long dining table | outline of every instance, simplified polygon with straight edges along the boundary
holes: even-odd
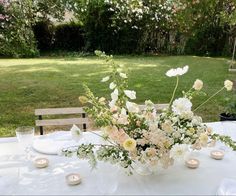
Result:
[[[31,158],[27,160],[24,151],[16,137],[8,138],[0,138],[0,195],[103,195],[107,194],[124,195],[209,195],[224,194],[225,188],[222,183],[228,180],[236,180],[236,153],[220,142],[216,142],[216,146],[205,148],[197,152],[193,152],[192,156],[199,160],[201,165],[196,169],[190,169],[181,161],[177,162],[171,167],[167,169],[158,168],[155,174],[145,176],[135,173],[129,176],[119,167],[105,163],[99,162],[96,169],[92,169],[86,160],[81,160],[76,157],[66,157],[56,152],[62,146],[67,146],[74,145],[76,141],[73,141],[69,131],[60,131],[41,136],[35,136],[34,140],[36,145],[32,147],[30,154]],[[207,125],[213,128],[214,132],[231,136],[236,142],[236,121],[215,122],[207,123]],[[91,132],[85,132],[79,143],[86,143],[90,142],[94,143],[101,142],[101,138]],[[66,183],[66,175],[72,173],[79,173],[82,181],[79,185],[71,186]],[[40,169],[36,168],[34,164],[34,158],[43,157],[48,159],[49,163],[48,167]],[[215,149],[222,150],[226,154],[222,160],[215,160],[210,157],[210,152]],[[43,148],[37,150],[37,146]]]

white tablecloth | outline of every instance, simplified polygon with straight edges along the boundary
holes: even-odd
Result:
[[[196,169],[189,169],[181,162],[177,163],[172,167],[167,170],[160,169],[156,175],[146,176],[142,176],[135,174],[131,176],[127,176],[122,169],[118,169],[108,164],[99,164],[98,169],[91,171],[89,164],[85,161],[80,160],[76,158],[70,158],[54,155],[48,155],[38,154],[39,156],[48,158],[50,162],[49,168],[41,169],[36,169],[32,163],[24,160],[23,151],[17,142],[15,138],[0,139],[0,195],[17,195],[21,194],[28,195],[76,195],[80,194],[84,195],[101,194],[113,194],[158,195],[156,194],[164,195],[168,194],[179,195],[215,195],[220,184],[223,179],[228,178],[236,180],[236,153],[226,148],[226,153],[223,160],[214,160],[208,156],[212,148],[205,149],[195,154],[196,158],[200,160],[200,167]],[[236,122],[218,122],[214,123],[207,123],[218,133],[229,135],[236,141]],[[68,186],[65,181],[65,176],[69,173],[74,173],[77,172],[82,176],[82,184],[75,186]],[[101,140],[91,133],[85,133],[85,137],[91,142]],[[68,139],[68,132],[60,132],[61,136],[65,135]],[[222,144],[218,143],[215,148],[223,148]]]

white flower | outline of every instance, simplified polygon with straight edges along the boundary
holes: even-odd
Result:
[[[113,82],[111,82],[109,86],[109,87],[112,91],[116,86],[117,85]]]
[[[166,72],[166,76],[170,77],[182,75],[186,73],[188,71],[189,67],[188,65],[184,66],[183,68],[171,69]]]
[[[185,155],[188,149],[188,146],[185,144],[176,144],[171,148],[170,153],[170,157],[176,159],[180,159],[184,158]]]
[[[113,100],[109,102],[109,106],[110,108],[114,108],[116,103],[116,100]]]
[[[122,107],[121,111],[121,115],[127,115],[127,112],[124,107],[123,109]]]
[[[134,113],[138,113],[139,111],[139,106],[136,104],[132,102],[127,101],[126,104],[126,106],[129,112]]]
[[[128,90],[124,90],[125,95],[131,99],[136,99],[136,92],[134,91]]]
[[[126,74],[124,73],[121,73],[119,74],[120,76],[121,77],[125,79],[128,78]]]
[[[102,82],[106,82],[111,78],[108,76],[106,77],[105,77],[100,81]]]
[[[229,80],[225,80],[224,85],[224,87],[228,90],[226,91],[231,91],[233,86],[233,82]]]
[[[172,110],[175,114],[180,115],[184,113],[192,111],[191,110],[192,104],[190,100],[186,98],[178,98],[180,99],[176,99],[173,103],[172,108]]]
[[[201,80],[197,79],[194,83],[193,88],[198,91],[201,90],[203,86],[203,82]]]
[[[82,131],[75,125],[74,124],[70,130],[73,141],[74,139],[77,143],[82,137]]]
[[[191,111],[186,111],[188,112],[184,112],[181,114],[181,118],[188,119],[192,119],[193,117],[193,112]]]
[[[113,101],[117,101],[118,99],[118,94],[119,96],[118,89],[116,89],[111,93],[111,97]]]
[[[199,116],[194,116],[192,120],[192,125],[195,126],[196,126],[202,123],[202,118]]]

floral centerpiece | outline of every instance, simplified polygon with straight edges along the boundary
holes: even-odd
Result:
[[[136,163],[145,165],[149,167],[154,167],[158,164],[165,168],[173,165],[174,161],[183,157],[189,148],[200,150],[202,148],[212,144],[217,140],[221,140],[227,145],[236,150],[236,146],[234,141],[232,141],[230,137],[213,134],[211,129],[202,123],[202,118],[194,114],[195,111],[218,93],[225,89],[231,91],[233,84],[230,80],[225,80],[224,87],[193,110],[191,100],[195,94],[199,94],[203,86],[203,82],[197,78],[190,90],[183,93],[183,97],[175,99],[175,95],[178,85],[180,76],[188,72],[189,67],[185,66],[182,68],[172,69],[166,72],[167,77],[176,77],[176,85],[174,89],[173,94],[167,107],[161,113],[157,113],[155,105],[149,100],[145,101],[145,107],[142,108],[132,100],[136,100],[136,92],[128,89],[127,80],[127,74],[122,71],[121,67],[114,62],[112,56],[108,56],[104,52],[96,51],[96,55],[105,59],[108,64],[110,64],[113,70],[110,75],[103,78],[100,82],[109,82],[109,87],[111,91],[111,100],[107,100],[103,97],[96,97],[87,86],[84,86],[86,95],[79,98],[83,104],[90,104],[85,109],[89,116],[93,119],[95,123],[103,132],[102,136],[106,142],[103,144],[83,144],[75,148],[64,149],[63,151],[66,155],[70,155],[76,153],[79,158],[84,159],[88,159],[92,167],[96,166],[97,160],[109,162],[112,164],[118,164],[122,167],[127,169],[131,174]]]

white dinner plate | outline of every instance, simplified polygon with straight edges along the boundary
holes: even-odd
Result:
[[[66,146],[66,144],[71,143],[70,141],[58,141],[51,139],[36,139],[33,144],[33,149],[40,153],[51,155],[57,155],[62,148]]]

